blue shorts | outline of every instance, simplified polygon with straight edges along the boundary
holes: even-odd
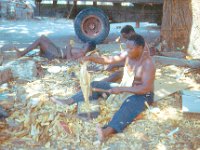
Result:
[[[111,127],[117,132],[122,132],[125,127],[133,121],[133,119],[143,111],[145,110],[145,101],[150,104],[154,101],[153,100],[154,95],[151,91],[151,93],[149,93],[141,95],[132,95],[125,99],[120,108],[114,115],[110,122],[109,122],[107,126]],[[92,88],[98,88],[107,90],[112,88],[114,87],[118,87],[119,85],[118,83],[114,83],[103,81],[95,81],[91,83]],[[84,101],[84,98],[82,93],[81,91],[71,97],[75,102]],[[92,95],[91,100],[96,100],[103,95],[102,94],[101,92],[93,92]]]

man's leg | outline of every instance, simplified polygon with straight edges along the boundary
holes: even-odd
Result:
[[[121,106],[119,110],[115,113],[112,119],[105,128],[103,128],[97,127],[97,132],[99,136],[100,140],[104,140],[107,137],[114,133],[118,133],[123,131],[123,129],[133,121],[133,119],[145,109],[145,101],[150,102],[153,100],[153,96],[151,95],[135,95],[128,97]]]
[[[32,50],[37,48],[39,45],[40,49],[40,52],[43,53],[49,49],[47,48],[51,47],[51,49],[53,49],[57,50],[57,47],[53,44],[51,40],[49,40],[46,36],[42,36],[34,42],[23,51],[22,50],[19,54],[19,57],[23,56]]]
[[[61,99],[51,98],[52,101],[58,104],[65,105],[70,105],[76,103],[80,101],[84,101],[84,99],[82,91],[79,91],[79,92],[72,96],[71,98],[67,99]],[[93,88],[96,88],[101,89],[108,90],[114,87],[119,86],[119,84],[115,83],[108,82],[102,81],[94,81],[91,83],[91,87]],[[103,93],[101,92],[92,92],[92,97],[89,99],[93,100],[97,100],[100,96],[101,97]]]

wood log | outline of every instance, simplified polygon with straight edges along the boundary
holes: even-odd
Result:
[[[175,52],[177,51],[173,51],[171,52],[159,52],[160,55],[168,57],[181,58],[185,58],[186,56],[186,54],[182,52],[177,52],[179,51]]]
[[[78,102],[78,116],[81,118],[85,118],[90,119],[95,118],[99,115],[100,111],[100,107],[99,106],[98,101],[90,101],[89,97],[90,97],[92,90],[90,85],[91,79],[91,77],[87,70],[87,66],[88,62],[83,62],[85,63],[81,66],[80,75],[80,84],[84,98],[84,102]]]
[[[161,56],[153,56],[153,60],[157,63],[159,63],[163,65],[173,65],[183,67],[196,68],[200,68],[200,60],[189,60],[181,58],[176,58]]]
[[[90,89],[90,82],[91,78],[90,75],[87,70],[87,62],[83,62],[85,63],[81,66],[80,75],[80,84],[83,94],[85,102],[89,104]]]

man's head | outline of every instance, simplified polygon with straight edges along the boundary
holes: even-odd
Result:
[[[129,57],[134,59],[139,58],[142,56],[145,44],[144,38],[140,35],[136,34],[131,36],[130,36],[127,41],[126,44],[126,46],[128,50],[128,55]]]
[[[135,32],[134,28],[130,25],[127,25],[123,27],[120,32],[122,37],[127,40],[129,37],[135,34]]]
[[[84,46],[84,48],[86,51],[87,52],[94,51],[92,50],[96,49],[96,45],[95,42],[89,41],[91,42],[87,42]]]

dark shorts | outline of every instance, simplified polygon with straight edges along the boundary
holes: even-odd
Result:
[[[45,51],[40,52],[40,54],[41,56],[49,59],[50,60],[57,58],[62,58],[61,50],[62,49],[52,44],[51,46],[49,43],[48,49]]]
[[[153,102],[153,98],[154,94],[152,93],[148,93],[150,94],[138,95],[133,95],[127,98],[123,103],[120,108],[114,115],[110,122],[109,122],[107,126],[111,127],[117,132],[122,132],[124,128],[132,122],[134,118],[138,115],[143,111],[144,111],[146,106],[145,105],[145,101],[150,104]]]

